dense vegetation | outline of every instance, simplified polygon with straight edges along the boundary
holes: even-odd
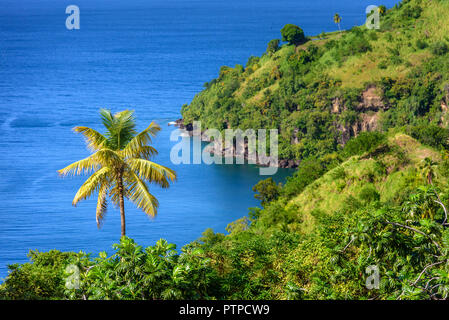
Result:
[[[176,251],[175,246],[163,240],[145,249],[124,236],[111,257],[102,252],[96,259],[85,253],[30,252],[30,263],[10,265],[10,274],[0,287],[0,297],[4,299],[446,299],[449,294],[449,235],[446,203],[449,199],[449,137],[446,112],[449,98],[447,19],[449,15],[449,1],[409,0],[389,10],[382,9],[381,29],[377,31],[358,27],[339,33],[329,34],[297,46],[293,43],[279,47],[280,40],[270,41],[266,54],[259,58],[251,57],[246,66],[223,67],[218,78],[206,84],[206,88],[182,111],[185,121],[202,120],[207,126],[223,129],[229,127],[251,128],[276,127],[281,131],[281,150],[284,158],[301,160],[295,173],[282,186],[269,179],[260,181],[253,189],[262,206],[250,209],[248,215],[228,225],[226,235],[207,229],[199,239]],[[378,288],[367,288],[368,269],[371,265],[379,269],[380,281]],[[79,270],[77,289],[68,279],[73,279],[73,270]]]

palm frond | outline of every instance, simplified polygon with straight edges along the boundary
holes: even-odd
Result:
[[[138,174],[139,178],[143,179],[150,182],[153,182],[165,188],[169,187],[169,182],[174,182],[177,178],[175,171],[166,167],[150,161],[142,159],[131,158],[125,160],[128,165],[133,172]]]
[[[110,188],[108,194],[110,198],[110,199],[116,208],[119,208],[119,189],[115,179],[114,181],[113,179],[113,183]],[[128,190],[125,186],[124,188],[124,197],[128,198],[127,194],[128,194],[127,190]]]
[[[92,174],[83,184],[79,189],[74,198],[71,204],[75,206],[80,201],[86,199],[92,195],[102,184],[106,182],[107,175],[111,169],[104,167]]]
[[[107,194],[109,186],[107,182],[105,181],[100,187],[98,196],[96,212],[96,217],[97,227],[100,228],[102,222],[106,214],[107,208]]]
[[[102,148],[106,141],[106,137],[105,137],[101,134],[95,130],[88,127],[82,126],[78,126],[73,128],[74,132],[83,134],[84,137],[88,148],[93,151],[96,151]]]
[[[151,122],[149,126],[144,130],[138,134],[131,140],[129,142],[123,150],[123,154],[127,157],[136,157],[132,155],[135,155],[138,151],[138,150],[149,145],[152,141],[152,137],[155,137],[157,133],[161,130],[160,126],[153,122]]]
[[[128,144],[122,152],[123,157],[128,158],[140,158],[148,160],[152,158],[154,156],[158,154],[158,152],[154,147],[150,146],[144,146],[133,148],[127,148],[129,144]]]
[[[92,157],[94,157],[97,163],[98,162],[103,167],[120,167],[124,165],[123,159],[122,158],[118,152],[107,148],[102,148],[102,149],[96,152]]]
[[[75,175],[88,174],[99,169],[100,165],[97,161],[95,157],[95,154],[92,155],[86,158],[75,162],[64,168],[60,170],[58,170],[58,173],[62,176]]]
[[[143,181],[133,172],[129,172],[129,176],[127,181],[129,188],[129,193],[128,197],[136,206],[144,211],[148,216],[155,217],[157,213],[157,209],[159,205],[158,201],[149,191],[147,186],[144,181]]]
[[[125,110],[112,115],[110,111],[102,108],[100,112],[102,117],[102,121],[107,130],[106,135],[108,143],[108,147],[115,150],[119,150],[126,146],[130,140],[132,140],[136,133],[135,126],[134,111],[130,110]]]
[[[112,126],[114,122],[114,118],[110,110],[104,109],[100,109],[100,113],[103,125],[108,129]]]

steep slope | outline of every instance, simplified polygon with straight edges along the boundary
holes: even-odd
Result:
[[[280,159],[302,159],[312,156],[320,156],[336,150],[361,131],[385,130],[392,127],[407,125],[414,126],[424,122],[447,127],[448,119],[447,110],[449,90],[449,34],[449,0],[412,0],[404,1],[381,16],[380,30],[368,30],[364,25],[341,33],[331,33],[312,38],[304,44],[297,46],[285,44],[275,52],[266,53],[259,57],[251,57],[245,66],[222,67],[217,78],[205,84],[205,89],[196,96],[190,104],[182,106],[182,114],[185,125],[195,120],[201,120],[204,128],[239,128],[244,130],[248,128],[278,128],[280,132]]]
[[[422,176],[418,168],[426,157],[436,162],[442,161],[440,153],[428,147],[422,145],[414,139],[402,133],[398,133],[388,138],[387,142],[381,144],[371,151],[360,155],[353,156],[306,187],[304,191],[290,200],[286,207],[296,207],[301,221],[298,225],[300,230],[310,232],[315,225],[313,213],[317,211],[326,214],[331,214],[335,212],[348,210],[367,205],[374,200],[393,205],[398,204],[402,201],[418,186],[423,183]],[[435,183],[446,185],[446,181],[438,179]]]
[[[238,287],[229,289],[228,297],[242,297],[241,290],[245,298],[314,299],[428,299],[434,296],[447,297],[449,281],[441,275],[448,275],[448,265],[442,265],[421,279],[419,275],[427,265],[449,261],[446,253],[449,248],[449,232],[446,227],[443,206],[448,202],[448,158],[443,159],[439,151],[423,145],[406,134],[393,132],[382,139],[378,139],[367,151],[348,156],[346,148],[341,152],[342,162],[309,183],[302,191],[292,196],[284,191],[303,177],[295,175],[280,189],[278,198],[266,204],[262,210],[254,209],[250,212],[251,226],[245,218],[232,223],[228,228],[230,235],[225,237],[207,230],[201,238],[210,258],[225,279],[233,279],[243,270],[245,279],[252,279],[240,283]],[[379,271],[381,281],[378,288],[373,290],[366,286],[366,269],[375,266]],[[431,163],[434,171],[432,185],[427,182],[423,163]],[[424,289],[424,284],[434,280],[438,281],[441,290]],[[357,138],[363,143],[369,141],[361,136]]]

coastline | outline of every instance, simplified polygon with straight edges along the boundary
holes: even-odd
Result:
[[[190,123],[184,125],[184,120],[185,119],[181,118],[174,121],[169,122],[168,125],[172,125],[180,129],[185,130],[185,134],[190,137],[193,137],[194,135],[193,125]],[[300,163],[300,160],[288,159],[279,159],[276,165],[278,168],[294,169],[298,167]],[[204,149],[211,154],[215,154],[215,148],[214,144],[211,140],[205,133],[206,130],[201,130],[201,141],[206,142],[212,142]],[[248,154],[247,147],[247,142],[243,147],[245,151],[244,158],[246,161],[251,160],[255,161],[257,165],[262,166],[266,166],[258,161],[258,159],[254,158],[250,159]],[[220,156],[224,157],[226,152],[226,148],[222,147],[220,152]],[[233,146],[232,154],[233,152],[233,158],[237,158],[236,155],[236,151],[237,147]]]

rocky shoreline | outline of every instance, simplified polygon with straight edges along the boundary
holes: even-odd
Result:
[[[194,134],[193,125],[190,123],[184,125],[184,119],[180,118],[168,124],[173,125],[181,129],[185,130],[188,135],[192,137]],[[283,168],[297,168],[300,162],[299,160],[287,159],[279,159],[276,167]],[[243,147],[245,151],[244,158],[246,161],[251,160],[255,161],[257,165],[263,166],[263,164],[259,163],[257,159],[249,157],[247,150],[247,142]],[[201,130],[201,141],[207,142],[211,142],[211,139],[205,134],[205,130]],[[212,145],[208,145],[205,150],[211,154],[215,154],[215,147]],[[220,151],[220,156],[223,157],[225,156],[227,150],[224,146]],[[232,153],[235,157],[237,147],[234,145]]]

